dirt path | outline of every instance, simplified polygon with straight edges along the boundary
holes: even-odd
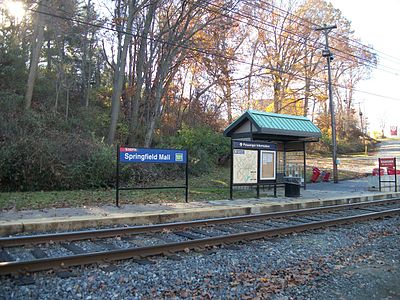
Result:
[[[371,152],[368,153],[368,156],[362,155],[339,155],[340,162],[338,166],[339,170],[350,171],[369,174],[372,172],[372,169],[378,166],[378,157],[396,157],[400,159],[400,140],[386,140],[381,142],[378,146],[377,151]],[[332,159],[329,157],[321,158],[317,158],[311,157],[307,159],[307,165],[312,166],[316,166],[320,168],[328,168],[328,169],[332,167]],[[398,163],[400,169],[400,160]]]

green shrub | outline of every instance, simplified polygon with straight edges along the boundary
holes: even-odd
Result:
[[[22,110],[23,98],[12,94],[0,93],[0,105],[2,109],[0,113],[0,148],[0,191],[22,191],[101,187],[112,185],[115,181],[115,150],[99,142],[88,133],[84,134],[80,129],[81,125],[67,122],[57,115],[40,113],[33,110],[27,111]]]
[[[77,157],[66,169],[66,175],[68,179],[68,187],[85,189],[86,188],[96,188],[113,186],[115,182],[115,163],[116,163],[114,147],[109,146],[103,143],[95,143],[91,146],[95,146],[87,154],[87,159]]]
[[[216,165],[220,157],[223,156],[229,155],[230,151],[230,142],[228,138],[223,137],[222,133],[216,132],[206,127],[201,127],[193,128],[183,127],[176,136],[170,137],[164,140],[164,147],[183,149],[188,149],[190,168],[190,172],[195,175],[206,173],[211,171]]]
[[[102,137],[105,130],[107,116],[100,108],[88,110],[75,108],[69,119],[65,120],[64,115],[36,109],[25,111],[23,103],[23,97],[10,92],[2,91],[0,95],[0,145],[0,191],[26,191],[80,189],[111,187],[115,187],[116,148],[105,144]],[[191,173],[196,175],[210,172],[216,165],[220,157],[227,157],[230,152],[230,141],[219,133],[205,127],[193,128],[184,127],[176,136],[164,138],[163,142],[155,147],[168,148],[187,149],[189,153],[189,169]],[[132,186],[144,186],[158,185],[159,180],[166,180],[178,178],[184,179],[183,165],[173,164],[123,164],[121,168],[121,184]],[[118,129],[126,136],[127,125],[122,122]]]

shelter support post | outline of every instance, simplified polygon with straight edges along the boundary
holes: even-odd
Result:
[[[378,159],[378,174],[379,178],[378,176],[379,184],[379,192],[381,192],[381,161],[382,160]]]
[[[119,207],[119,174],[120,156],[120,148],[118,144],[117,147],[117,156],[116,173],[116,206]]]
[[[398,192],[397,181],[397,170],[396,157],[394,157],[394,167],[395,173],[394,171],[395,177],[395,192]]]
[[[187,162],[185,168],[186,169],[185,172],[186,173],[185,176],[185,202],[188,203],[189,193],[189,174],[188,176],[189,170],[188,164],[189,162],[189,155],[187,151]]]
[[[286,174],[286,149],[287,151],[286,146],[286,142],[284,142],[283,145],[283,175],[285,178]]]
[[[233,200],[233,141],[231,137],[231,159],[230,176],[230,200]]]
[[[304,166],[303,170],[304,186],[304,190],[306,190],[306,173],[307,175],[306,168],[306,144],[303,140],[303,168]]]

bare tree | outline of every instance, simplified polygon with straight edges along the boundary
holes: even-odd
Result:
[[[149,69],[149,63],[147,50],[150,39],[149,35],[155,16],[158,0],[152,0],[145,9],[144,17],[138,20],[139,24],[143,24],[142,26],[138,25],[138,32],[140,32],[137,41],[140,43],[137,45],[138,49],[135,60],[135,80],[133,88],[133,94],[131,102],[131,116],[129,124],[130,131],[128,139],[129,144],[134,144],[138,126],[139,110],[139,106],[143,99],[143,86],[145,82],[146,73]]]
[[[31,46],[31,54],[29,71],[26,91],[25,98],[25,108],[30,110],[32,99],[34,86],[37,75],[38,66],[39,62],[41,49],[44,41],[44,30],[45,16],[44,14],[47,0],[42,0],[38,2],[37,12],[34,13],[35,19],[35,26],[34,33]]]
[[[123,11],[126,10],[126,6],[120,3],[122,2],[118,0],[116,10],[118,14],[115,19],[116,24],[118,31],[118,46],[117,61],[115,66],[113,84],[113,91],[111,99],[111,117],[109,131],[107,140],[108,144],[112,144],[114,142],[120,108],[120,103],[125,75],[125,70],[129,45],[132,40],[132,25],[135,17],[143,3],[138,3],[135,1],[128,1],[126,19],[126,23]]]

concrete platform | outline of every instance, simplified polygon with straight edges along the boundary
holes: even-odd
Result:
[[[367,190],[368,183],[366,178],[354,180],[344,181],[335,184],[330,182],[324,183],[308,184],[306,190],[301,189],[301,196],[294,198],[284,197],[284,191],[279,189],[277,197],[267,197],[243,199],[211,201],[184,203],[173,203],[138,205],[123,205],[119,208],[112,206],[49,209],[22,211],[6,211],[0,212],[0,236],[26,232],[40,232],[74,230],[104,226],[117,225],[151,224],[219,217],[223,217],[306,208],[376,200],[399,197],[400,193],[390,192],[372,192]]]

